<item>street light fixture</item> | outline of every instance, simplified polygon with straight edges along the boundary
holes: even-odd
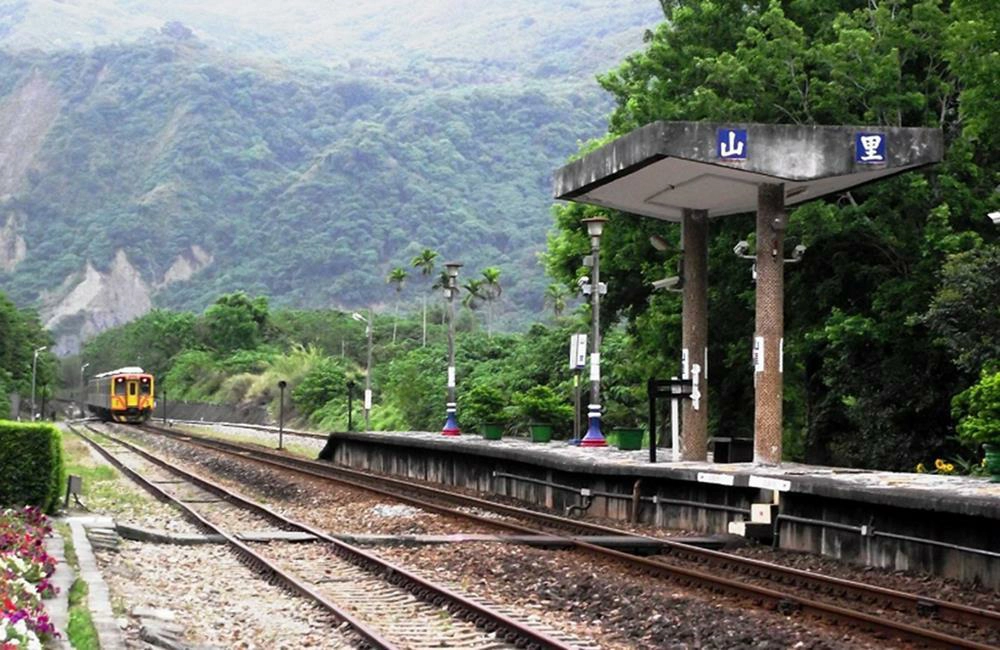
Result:
[[[588,431],[579,444],[583,447],[606,447],[607,443],[602,433],[600,423],[601,415],[600,394],[600,321],[599,317],[600,295],[607,289],[600,283],[599,262],[600,240],[607,217],[594,217],[582,220],[586,225],[591,241],[591,301],[592,311],[591,358],[590,369],[591,389],[590,402],[588,406]]]
[[[448,371],[447,384],[446,421],[441,435],[456,436],[461,433],[457,420],[456,380],[454,341],[455,331],[454,297],[457,291],[457,277],[462,264],[458,262],[450,262],[445,264],[448,281],[448,285],[445,290],[448,300]]]
[[[35,349],[34,350],[32,369],[31,401],[31,407],[32,411],[31,416],[31,421],[36,421],[36,407],[35,396],[37,367],[37,361],[39,353],[47,349],[47,346],[42,346]]]
[[[670,243],[662,237],[653,233],[649,238],[650,243],[656,250],[661,252],[669,250],[671,247]]]
[[[365,429],[366,431],[370,430],[370,412],[372,405],[371,376],[373,336],[373,310],[369,309],[367,318],[357,312],[352,313],[352,318],[356,321],[361,322],[366,324],[367,345],[367,358],[365,376],[364,407]]]
[[[284,380],[279,380],[278,385],[280,393],[279,414],[279,439],[278,450],[283,450],[283,434],[284,412],[284,402],[285,404],[284,393],[288,383]]]

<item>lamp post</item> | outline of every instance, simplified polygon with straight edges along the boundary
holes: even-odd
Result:
[[[441,435],[456,436],[461,433],[456,417],[457,412],[456,387],[455,352],[454,348],[455,328],[454,300],[457,289],[457,276],[462,264],[458,262],[450,262],[445,264],[448,281],[446,292],[448,299],[448,370],[447,385],[446,420]]]
[[[350,380],[346,383],[348,398],[347,431],[350,432],[353,428],[353,392],[356,385],[354,381]]]
[[[81,365],[80,371],[81,381],[81,403],[79,407],[82,418],[86,415],[86,386],[85,371],[90,364],[89,362]]]
[[[352,319],[366,324],[367,344],[367,357],[365,377],[364,407],[365,429],[366,431],[370,430],[370,412],[372,404],[371,377],[372,354],[373,340],[373,310],[369,309],[367,318],[356,312],[352,314]]]
[[[31,401],[31,407],[32,411],[31,416],[31,421],[36,421],[36,404],[35,399],[37,367],[37,361],[39,353],[47,349],[47,346],[42,346],[35,349],[34,350],[32,370]]]
[[[583,447],[606,447],[607,443],[602,433],[600,423],[601,416],[600,395],[600,321],[599,316],[600,298],[602,286],[600,282],[599,263],[600,240],[607,217],[594,217],[582,220],[586,225],[591,241],[591,290],[592,324],[590,370],[591,389],[590,402],[588,406],[588,431],[579,444]]]
[[[278,450],[283,450],[283,432],[284,410],[284,394],[287,383],[285,380],[280,380],[278,383],[280,393],[279,412],[279,439]]]

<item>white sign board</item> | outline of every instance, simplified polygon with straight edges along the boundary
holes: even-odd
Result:
[[[764,372],[765,365],[764,354],[764,337],[758,336],[754,338],[753,358],[754,368],[755,372],[760,373]]]
[[[587,334],[571,334],[569,369],[576,370],[586,367],[587,361]]]

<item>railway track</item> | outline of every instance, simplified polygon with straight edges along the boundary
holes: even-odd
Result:
[[[935,647],[968,648],[995,648],[1000,640],[1000,613],[936,599],[930,596],[898,591],[701,548],[674,541],[633,535],[645,539],[655,539],[665,546],[665,557],[641,558],[571,538],[566,541],[580,549],[614,559],[653,576],[665,577],[680,583],[732,594],[784,612],[798,612],[847,624],[875,634]],[[632,534],[611,528],[499,503],[381,475],[375,475],[209,437],[147,425],[148,431],[181,439],[216,450],[373,492],[433,511],[524,534],[551,534],[555,530],[578,534],[627,536]],[[528,520],[543,528],[532,528],[516,522]]]
[[[246,565],[289,590],[320,605],[339,621],[345,622],[359,647],[389,648],[445,647],[462,648],[597,648],[581,639],[570,638],[540,622],[523,620],[518,615],[448,589],[306,525],[287,518],[220,485],[180,469],[176,465],[122,439],[90,428],[91,432],[107,438],[119,450],[117,454],[88,435],[73,429],[106,459],[159,498],[177,506],[202,528],[221,536]],[[302,537],[295,543],[280,541],[286,533],[301,533],[314,540],[304,553]],[[270,537],[266,545],[247,541]],[[239,527],[242,533],[232,531],[233,524]]]

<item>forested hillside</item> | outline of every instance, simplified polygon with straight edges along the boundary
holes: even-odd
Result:
[[[599,26],[583,19],[595,11],[594,3],[555,3],[520,27],[498,23],[498,34],[530,33],[497,50],[485,45],[450,59],[438,45],[412,56],[364,57],[372,44],[352,51],[331,36],[321,51],[342,53],[333,66],[293,65],[220,53],[220,39],[241,55],[267,53],[252,47],[261,34],[208,21],[202,30],[171,22],[130,42],[64,52],[58,39],[43,43],[45,51],[19,49],[0,52],[0,182],[0,282],[19,304],[39,303],[50,327],[62,334],[82,326],[85,334],[138,315],[149,305],[201,309],[221,293],[237,290],[269,295],[278,306],[379,305],[394,295],[384,281],[388,271],[428,247],[466,263],[471,274],[493,265],[503,270],[507,323],[541,307],[545,282],[537,258],[551,224],[549,174],[584,138],[601,132],[610,105],[591,81],[600,66],[581,76],[558,73],[602,55],[611,63],[639,43],[644,17],[656,17],[660,8],[634,5],[630,13],[614,12]],[[23,46],[40,15],[69,8],[22,1],[6,7],[4,43]],[[111,292],[111,285],[129,286],[120,300],[140,307],[116,312],[113,304],[95,307],[88,297]],[[426,31],[446,39],[452,20],[427,11],[414,14]],[[603,33],[612,44],[631,35],[632,44],[613,55],[608,42],[581,59],[580,48]],[[485,16],[455,31],[455,39],[487,38]],[[134,34],[123,20],[109,19],[109,31],[124,37]],[[342,20],[370,20],[353,9]],[[400,48],[416,51],[421,45],[403,41]],[[383,33],[377,39],[391,53]]]

